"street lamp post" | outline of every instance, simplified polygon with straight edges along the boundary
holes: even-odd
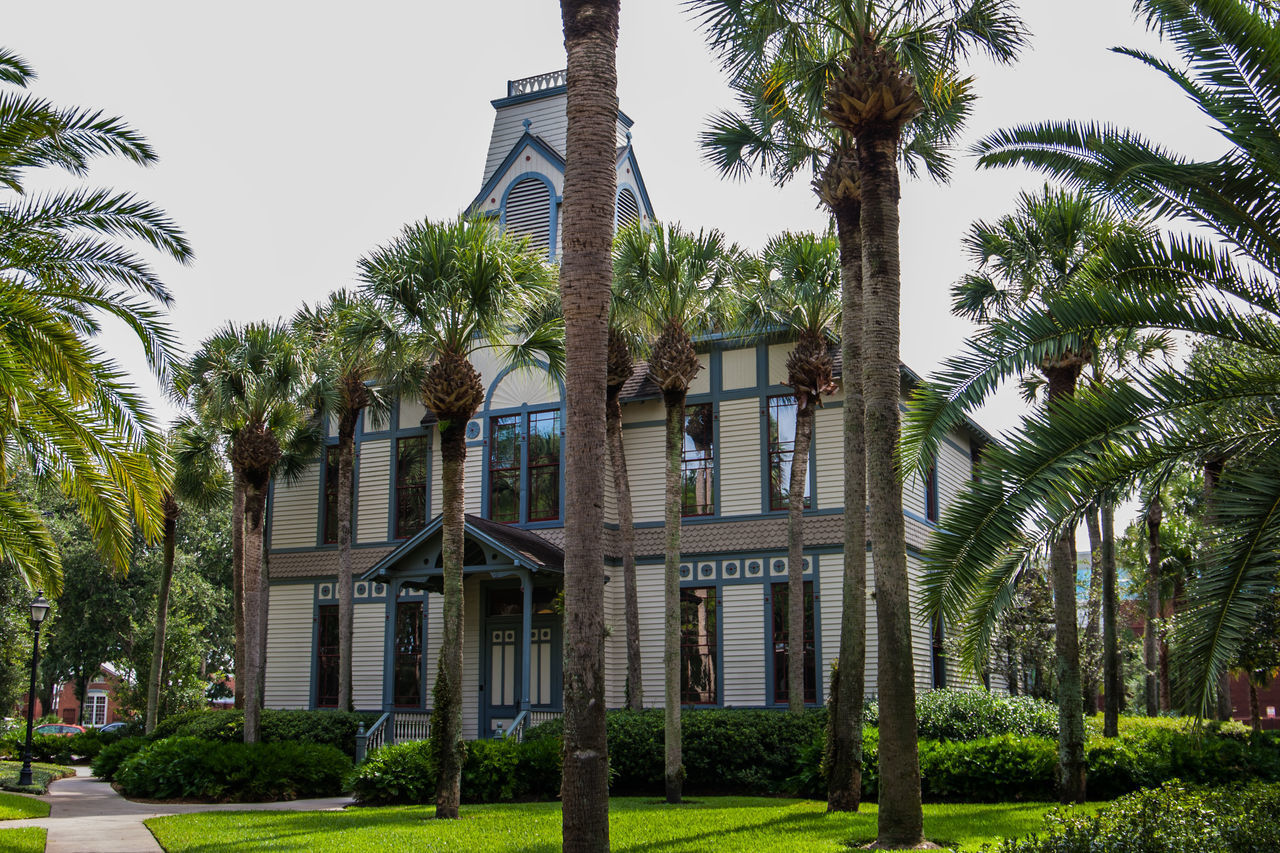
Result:
[[[32,774],[32,743],[34,716],[34,705],[39,655],[39,637],[41,624],[47,615],[51,604],[43,597],[42,590],[31,604],[31,619],[34,630],[33,653],[32,657],[30,687],[28,697],[28,706],[25,755],[18,781],[18,786],[29,786],[33,785]]]

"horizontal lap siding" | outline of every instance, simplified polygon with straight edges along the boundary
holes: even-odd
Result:
[[[971,478],[971,461],[967,450],[961,450],[949,443],[943,443],[939,455],[938,470],[940,509],[945,510]],[[967,444],[967,439],[957,434],[952,434],[949,439],[964,448]]]
[[[484,469],[485,457],[487,448],[483,444],[467,448],[467,455],[464,468],[465,472],[465,512],[476,515],[481,515],[482,498],[484,486]],[[443,499],[438,506],[443,510]]]
[[[689,395],[707,394],[711,391],[710,380],[710,356],[706,353],[701,353],[697,355],[700,368],[690,385],[688,391]]]
[[[663,564],[645,564],[637,567],[637,593],[640,622],[641,658],[644,683],[645,706],[662,706],[664,697],[663,641],[665,609],[663,599]]]
[[[384,653],[385,645],[386,607],[384,602],[355,604],[353,616],[353,646],[352,659],[354,707],[358,709],[381,709],[383,701]]]
[[[310,584],[273,585],[270,590],[264,706],[274,708],[306,708],[310,706],[313,629],[314,622],[313,605],[315,588]]]
[[[768,385],[780,385],[785,383],[787,377],[786,362],[793,348],[793,344],[776,344],[768,346]]]
[[[362,442],[359,447],[359,470],[356,531],[358,542],[377,542],[386,541],[388,537],[389,498],[391,471],[391,440],[379,440]]]
[[[839,509],[843,503],[844,474],[843,453],[843,408],[825,408],[817,410],[815,418],[815,451],[817,506],[822,509]]]
[[[716,450],[720,463],[721,515],[741,515],[758,514],[761,510],[761,421],[759,400],[754,399],[723,401],[720,405],[719,419],[721,447]]]
[[[524,133],[523,120],[527,119],[531,122],[529,131],[540,137],[563,154],[567,131],[566,102],[567,96],[559,95],[529,103],[503,109],[495,118],[483,179],[488,181]]]
[[[765,676],[764,663],[766,654],[763,586],[758,584],[722,586],[723,601],[721,606],[722,628],[722,662],[724,691],[723,704],[745,706],[763,705],[765,701]]]
[[[665,468],[664,463],[664,431],[663,426],[629,428],[623,431],[624,447],[630,476],[634,518],[635,522],[661,521],[664,517]]]
[[[317,543],[320,499],[321,467],[317,464],[311,464],[297,481],[291,482],[280,479],[275,480],[271,518],[271,547],[275,549],[315,547]]]
[[[923,565],[919,559],[909,553],[907,560],[912,620],[912,645],[915,664],[915,679],[918,690],[928,690],[933,688],[932,653],[932,637],[928,621],[920,617],[921,595],[920,591],[924,570]]]
[[[621,567],[606,567],[605,571],[611,578],[604,588],[604,615],[607,631],[605,642],[605,701],[607,709],[623,707],[625,703],[626,659],[626,632],[624,598],[625,591]]]
[[[463,738],[475,739],[479,736],[478,711],[480,698],[479,687],[479,678],[481,666],[480,643],[480,583],[472,577],[464,583],[463,675],[462,684],[463,719]],[[434,686],[434,682],[427,686],[429,690]]]
[[[830,671],[832,662],[839,657],[839,643],[842,603],[843,556],[837,554],[825,555],[819,557],[819,580],[818,589],[819,599],[818,614],[822,655],[816,675],[822,686],[822,696],[828,697],[830,685]]]
[[[425,652],[426,658],[424,686],[425,707],[432,707],[433,703],[432,693],[435,683],[443,632],[442,617],[443,597],[439,594],[425,594],[424,610],[426,614],[425,639]]]

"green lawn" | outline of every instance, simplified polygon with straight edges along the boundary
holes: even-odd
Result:
[[[22,789],[18,788],[17,783],[22,763],[11,761],[0,761],[0,787],[15,790],[24,790],[31,793],[46,793],[50,782],[76,774],[72,767],[34,762],[32,766],[34,785],[30,788]]]
[[[47,803],[33,798],[16,794],[0,793],[0,820],[39,818],[47,817],[51,811]]]
[[[431,821],[431,807],[355,808],[339,812],[214,812],[155,818],[145,822],[168,853],[210,853],[228,851],[397,851],[406,850],[508,853],[551,853],[560,849],[560,806],[556,803],[463,806],[463,819],[449,823]],[[723,797],[696,799],[674,808],[649,798],[614,798],[611,805],[611,846],[614,851],[737,853],[741,851],[842,851],[874,837],[876,806],[871,803],[856,815],[826,815],[824,802],[780,799]],[[969,851],[986,842],[1037,832],[1049,804],[925,805],[926,832],[931,839]]]
[[[8,853],[43,853],[46,842],[46,830],[42,828],[20,828],[16,829],[0,829],[0,849]]]

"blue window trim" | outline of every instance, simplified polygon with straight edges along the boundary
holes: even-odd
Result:
[[[774,517],[788,514],[788,508],[776,509],[772,508],[769,421],[769,404],[772,399],[783,397],[795,398],[794,390],[786,386],[769,386],[761,398],[761,478],[762,484],[761,515]],[[811,436],[809,451],[809,460],[806,472],[809,504],[803,510],[803,514],[808,515],[818,510],[816,472],[816,428],[815,435]],[[764,350],[767,358],[767,346]],[[783,391],[774,391],[781,387]]]
[[[382,705],[384,712],[398,708],[393,704],[394,696],[394,638],[397,604],[400,600],[404,581],[396,580],[387,584],[385,608],[386,613],[384,639]],[[411,709],[407,706],[399,706],[399,710],[425,710],[429,705],[431,685],[427,680],[429,659],[429,596],[425,591],[404,600],[422,603],[422,623],[421,627],[422,647],[419,676],[421,689],[421,700],[417,709]]]
[[[777,701],[774,696],[774,670],[772,604],[771,586],[776,583],[787,583],[788,574],[776,575],[769,571],[768,557],[763,557],[766,563],[763,578],[763,600],[765,664],[765,708],[786,708],[788,703]],[[815,651],[815,702],[805,702],[805,707],[822,707],[825,701],[823,671],[820,572],[820,555],[806,550],[802,558],[810,562],[810,576],[804,580],[812,584],[814,619],[813,627]],[[770,558],[779,559],[776,552]]]
[[[527,172],[515,177],[506,187],[503,192],[500,203],[499,228],[506,229],[506,210],[508,197],[515,187],[527,181],[534,180],[539,181],[545,185],[548,191],[548,214],[549,218],[548,255],[550,260],[554,261],[557,256],[556,248],[557,244],[559,212],[563,197],[557,194],[553,182],[546,176],[539,172]]]
[[[510,525],[526,529],[562,528],[564,519],[565,473],[565,427],[567,412],[565,389],[562,381],[548,375],[554,382],[558,399],[541,403],[527,403],[514,407],[490,408],[494,393],[508,375],[521,369],[513,366],[507,366],[498,373],[487,390],[484,407],[477,416],[481,424],[481,439],[467,444],[469,452],[472,447],[478,447],[481,454],[481,516],[491,520],[491,503],[488,453],[492,418],[521,415],[520,466],[520,492],[521,498],[520,519]],[[530,522],[528,518],[529,497],[527,431],[527,419],[529,414],[559,411],[561,435],[559,474],[559,512],[557,518]],[[546,370],[548,365],[539,361],[541,368]]]

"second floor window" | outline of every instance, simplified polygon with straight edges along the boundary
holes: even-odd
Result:
[[[682,515],[687,516],[712,515],[715,511],[714,466],[714,428],[713,407],[710,403],[686,406],[682,456]]]
[[[768,400],[769,506],[770,511],[788,510],[789,504],[793,453],[795,441],[797,407],[794,396],[772,396]],[[811,507],[810,477],[805,477],[804,504],[806,508]]]
[[[336,544],[338,540],[338,460],[339,454],[337,446],[328,446],[325,450],[323,540],[323,544]]]
[[[491,418],[488,460],[489,516],[494,521],[514,523],[556,520],[560,517],[561,422],[559,410],[517,414]]]
[[[396,538],[406,538],[413,535],[425,527],[427,520],[427,466],[430,446],[428,436],[412,436],[398,439],[396,443]]]

